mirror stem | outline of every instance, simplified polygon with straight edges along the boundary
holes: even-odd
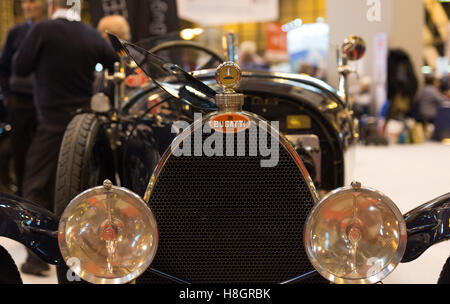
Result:
[[[224,50],[226,50],[226,60],[230,62],[237,62],[238,58],[237,47],[238,42],[237,41],[237,35],[231,32],[228,32],[228,33],[224,35],[222,41]]]
[[[339,93],[344,99],[347,109],[351,108],[350,104],[349,95],[349,84],[348,77],[351,72],[351,71],[348,66],[348,59],[344,56],[338,58],[338,61],[339,65],[338,70],[340,75],[339,80]]]

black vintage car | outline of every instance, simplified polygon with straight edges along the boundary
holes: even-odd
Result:
[[[354,182],[349,187],[352,148],[358,140],[358,127],[353,117],[346,92],[347,60],[356,60],[364,54],[365,46],[358,37],[352,36],[344,43],[340,68],[343,90],[337,91],[321,81],[308,76],[254,71],[241,71],[233,61],[234,49],[230,46],[227,61],[214,70],[203,70],[189,73],[142,48],[110,36],[124,62],[130,57],[152,80],[127,96],[123,94],[124,69],[118,64],[112,78],[116,85],[114,108],[105,107],[105,97],[97,96],[93,101],[93,111],[77,115],[68,127],[61,149],[58,167],[54,214],[14,196],[0,195],[0,235],[14,239],[24,244],[47,262],[57,265],[60,283],[83,281],[94,283],[171,283],[316,283],[329,281],[339,283],[377,283],[393,271],[397,263],[415,260],[431,245],[449,239],[450,195],[445,195],[402,215],[393,202],[383,194]],[[448,280],[449,265],[443,271],[441,282]]]

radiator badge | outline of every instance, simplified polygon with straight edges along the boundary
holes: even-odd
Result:
[[[250,124],[250,120],[246,116],[236,113],[222,113],[224,114],[219,114],[212,117],[209,121],[210,127],[218,132],[225,133],[237,133],[245,130],[249,128]]]

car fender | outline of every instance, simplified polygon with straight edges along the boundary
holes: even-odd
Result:
[[[64,262],[58,246],[58,230],[59,218],[49,211],[41,207],[22,198],[8,194],[0,193],[0,236],[8,238],[19,242],[32,251],[45,262],[56,265]]]

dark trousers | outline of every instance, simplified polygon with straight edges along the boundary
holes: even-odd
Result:
[[[16,176],[18,191],[17,190],[19,196],[23,196],[23,183],[25,172],[25,167],[26,155],[31,143],[34,132],[37,124],[36,111],[33,103],[33,99],[32,95],[8,95],[7,114],[7,122],[12,126],[11,137],[11,145],[13,154],[14,170]]]
[[[29,200],[53,212],[54,191],[55,185],[57,165],[60,148],[66,127],[66,125],[48,124],[38,124],[38,126],[27,155],[24,184],[24,198]]]

